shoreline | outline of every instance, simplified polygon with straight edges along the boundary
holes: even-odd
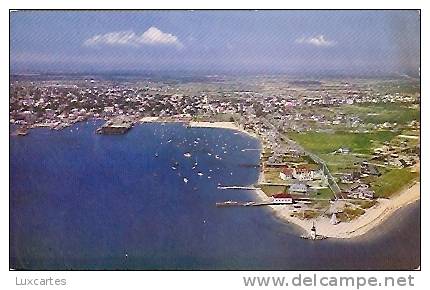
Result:
[[[390,199],[377,199],[378,204],[366,210],[365,214],[349,222],[342,222],[336,225],[330,224],[330,218],[322,216],[317,218],[304,220],[296,217],[291,217],[291,207],[288,205],[267,205],[273,213],[275,217],[296,227],[305,235],[310,235],[310,230],[314,222],[317,229],[317,233],[328,238],[347,239],[358,237],[365,234],[378,226],[395,212],[399,209],[412,203],[420,199],[420,181],[418,181],[392,196]],[[233,122],[189,121],[188,126],[194,128],[216,128],[233,130],[247,135],[253,138],[259,139],[257,135],[246,130]],[[266,201],[269,197],[260,189],[257,188],[253,191],[259,201]],[[159,122],[158,118],[144,118],[138,123],[154,123]],[[264,175],[260,170],[257,183],[264,181]]]
[[[246,130],[239,126],[234,122],[218,122],[198,121],[190,121],[189,123],[189,127],[198,128],[217,128],[233,130],[243,133],[249,136],[254,138],[259,139],[255,133],[252,133]]]
[[[365,234],[379,226],[399,209],[412,203],[420,199],[420,181],[416,181],[393,196],[389,199],[377,199],[377,204],[371,208],[367,209],[365,214],[349,222],[342,222],[336,225],[331,225],[329,217],[321,216],[314,219],[303,220],[299,218],[290,216],[291,210],[290,205],[268,205],[275,217],[296,227],[305,235],[310,235],[310,230],[314,222],[317,229],[317,233],[328,238],[343,239],[349,239],[356,238]],[[235,130],[243,133],[254,138],[260,139],[255,133],[251,133],[238,126],[233,122],[190,122],[189,127],[215,128],[219,128]],[[262,190],[257,188],[254,192],[258,200],[263,201],[269,198]],[[264,180],[263,172],[259,172],[258,183]]]
[[[315,219],[304,220],[290,216],[291,211],[289,205],[268,205],[276,217],[283,221],[299,227],[305,235],[309,235],[313,222],[317,229],[317,233],[328,238],[345,239],[355,238],[363,235],[367,233],[371,230],[379,226],[399,209],[412,203],[420,199],[420,182],[418,181],[395,195],[390,199],[378,199],[378,204],[373,207],[366,210],[366,213],[356,219],[349,222],[342,222],[336,225],[330,224],[330,218],[321,216]],[[259,199],[267,198],[264,192],[257,188],[256,194]]]

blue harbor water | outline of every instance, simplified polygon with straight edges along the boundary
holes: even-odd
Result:
[[[258,141],[244,134],[222,129],[187,128],[179,124],[149,124],[136,126],[126,134],[117,136],[99,135],[94,133],[100,122],[79,123],[61,131],[33,129],[27,137],[10,137],[10,267],[16,269],[192,269],[200,270],[207,269],[311,270],[356,269],[412,269],[420,266],[420,204],[416,203],[399,211],[389,220],[366,235],[349,241],[337,240],[310,241],[301,239],[299,230],[276,219],[266,207],[242,207],[216,208],[215,202],[230,200],[255,201],[254,193],[243,190],[219,190],[218,185],[250,185],[258,180],[259,151],[251,150],[241,151],[246,148],[256,149],[260,146]]]

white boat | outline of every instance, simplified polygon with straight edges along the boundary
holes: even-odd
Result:
[[[207,153],[209,157],[210,156],[213,155],[211,153]]]
[[[191,157],[191,153],[187,152],[188,153],[184,153],[184,156],[188,158]]]
[[[184,183],[187,183],[188,181],[188,179],[187,178],[183,178]]]
[[[170,167],[174,170],[178,169],[174,166]]]
[[[203,173],[202,172],[198,172],[199,177],[200,176],[203,176]]]

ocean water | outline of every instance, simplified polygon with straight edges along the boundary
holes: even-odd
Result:
[[[255,201],[255,196],[247,190],[219,190],[218,185],[250,185],[258,180],[259,151],[245,150],[260,148],[259,141],[246,135],[229,130],[204,128],[187,128],[179,124],[148,124],[136,126],[126,134],[117,136],[98,135],[93,132],[101,123],[97,121],[77,124],[60,132],[46,129],[33,129],[27,137],[10,137],[10,267],[16,269],[56,270],[71,269],[206,270],[329,270],[412,269],[420,266],[420,206],[418,202],[399,211],[386,222],[365,236],[347,241],[339,240],[310,241],[299,239],[300,231],[294,226],[280,222],[265,207],[248,207],[216,208],[215,202],[230,200]]]

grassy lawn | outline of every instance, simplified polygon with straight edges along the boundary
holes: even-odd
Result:
[[[317,198],[320,199],[326,199],[328,200],[332,198],[333,197],[333,193],[330,188],[325,188],[323,189],[319,189],[316,193],[311,195],[311,197]]]
[[[353,204],[359,206],[363,209],[368,209],[372,207],[377,204],[377,201],[375,200],[356,200],[358,201],[354,201]]]
[[[279,183],[286,184],[289,183],[285,181],[280,178],[279,174],[281,170],[280,168],[269,168],[264,171],[265,182],[275,183]]]
[[[370,154],[373,152],[373,148],[378,147],[383,141],[389,141],[396,136],[396,133],[389,131],[380,131],[369,133],[355,133],[342,131],[338,131],[334,133],[313,132],[305,133],[290,133],[288,136],[296,141],[306,149],[317,154],[325,154],[330,153],[344,146],[350,148],[353,153]]]
[[[400,169],[394,169],[387,172],[377,179],[371,184],[376,196],[379,197],[388,197],[402,189],[402,188],[415,179],[419,178],[419,174],[415,172],[411,172],[408,168],[404,168]]]
[[[261,188],[261,189],[267,196],[271,196],[275,194],[284,192],[284,191],[286,188],[286,186],[282,186],[266,185],[261,185],[263,186],[256,185]]]
[[[342,222],[347,222],[353,220],[357,218],[365,213],[365,212],[366,211],[359,207],[355,207],[350,205],[346,205],[342,213],[338,213],[337,216],[337,218]]]
[[[297,217],[301,219],[313,219],[319,216],[321,214],[318,211],[310,210],[307,209],[300,212],[294,213],[291,214],[291,216]]]

